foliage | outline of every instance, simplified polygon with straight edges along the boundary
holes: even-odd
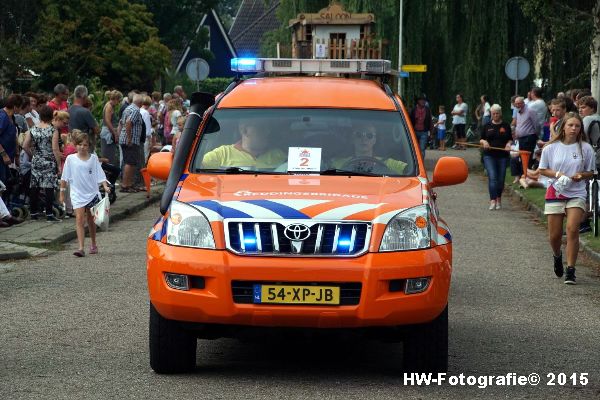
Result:
[[[41,74],[42,87],[50,88],[59,81],[72,86],[91,76],[102,76],[105,85],[119,87],[134,87],[146,89],[150,88],[151,83],[170,62],[170,51],[158,40],[157,29],[152,26],[151,15],[142,4],[131,4],[125,0],[107,0],[100,2],[89,0],[65,0],[59,3],[49,0],[44,0],[41,5],[41,11],[38,23],[38,33],[34,44],[36,52],[31,64],[33,69]]]
[[[523,13],[538,26],[539,37],[536,43],[536,50],[540,56],[539,63],[544,80],[544,84],[555,92],[566,87],[584,87],[589,86],[590,72],[590,47],[593,37],[592,33],[594,25],[592,10],[596,2],[587,0],[524,0],[519,0]]]
[[[215,95],[224,91],[227,87],[233,80],[230,78],[210,78],[200,82],[200,91],[207,92]]]
[[[31,43],[35,34],[34,24],[31,22],[36,20],[38,9],[34,0],[4,0],[2,6],[2,12],[0,12],[0,86],[12,86],[16,85],[18,81],[32,78],[28,70],[31,51]]]
[[[241,0],[222,0],[217,3],[216,9],[218,15],[219,15],[226,31],[228,32],[230,29],[241,3]]]
[[[181,85],[188,95],[194,92],[199,91],[207,92],[215,95],[223,91],[229,84],[233,80],[230,78],[209,78],[199,83],[199,85],[194,81],[190,80],[186,73],[177,73],[172,69],[167,69],[163,75],[163,82],[164,92],[172,93],[173,88],[177,85]],[[156,81],[155,87],[160,87],[160,82]]]
[[[160,90],[165,93],[172,93],[175,86],[181,85],[186,93],[191,93],[196,91],[196,83],[189,78],[185,72],[177,73],[173,68],[167,68],[163,73],[160,81],[156,81],[154,86],[157,88],[161,88]]]
[[[595,0],[511,0],[495,2],[480,0],[404,0],[403,31],[403,64],[427,64],[428,70],[426,74],[413,73],[403,81],[403,96],[409,107],[417,94],[425,93],[435,110],[440,103],[452,107],[456,93],[462,93],[471,110],[475,109],[481,95],[485,94],[508,109],[508,100],[514,92],[514,81],[507,79],[504,73],[504,66],[509,57],[520,55],[528,59],[533,70],[528,78],[519,82],[520,93],[531,87],[534,78],[540,77],[546,89],[547,97],[559,90],[575,86],[585,87],[589,85],[590,42],[592,37],[591,10]],[[399,2],[395,0],[341,0],[342,5],[350,12],[369,12],[375,15],[376,36],[384,38],[384,58],[390,59],[396,68],[398,62]],[[275,56],[275,43],[291,44],[291,33],[287,27],[289,20],[301,12],[315,12],[328,5],[328,1],[282,0],[277,13],[282,27],[265,35],[261,48],[262,56]]]
[[[178,50],[184,49],[188,42],[195,40],[200,43],[201,38],[195,34],[195,30],[198,25],[203,14],[218,4],[219,0],[203,0],[199,2],[196,0],[179,0],[175,1],[153,0],[138,0],[138,2],[144,4],[152,14],[154,23],[158,30],[161,42],[171,49]]]

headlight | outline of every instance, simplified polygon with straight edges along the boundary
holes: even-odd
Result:
[[[215,249],[214,239],[211,227],[207,219],[204,214],[192,206],[178,201],[173,201],[170,208],[169,217],[167,227],[167,243],[173,245],[189,247]]]
[[[395,251],[419,249],[430,247],[431,229],[429,214],[429,207],[426,205],[422,205],[404,211],[396,215],[388,224],[384,233],[379,251]]]

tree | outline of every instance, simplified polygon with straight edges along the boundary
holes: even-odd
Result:
[[[599,28],[594,25],[593,9],[597,1],[593,0],[518,0],[523,12],[537,26],[536,39],[536,52],[535,63],[539,68],[539,74],[543,84],[552,93],[568,88],[579,87],[589,87],[590,81],[590,54],[593,50],[593,31],[598,32]]]
[[[3,11],[0,15],[0,86],[14,86],[18,80],[30,78],[29,65],[29,56],[31,52],[31,43],[35,31],[33,22],[36,19],[38,10],[36,6],[36,2],[31,0],[7,0],[2,4]]]
[[[156,29],[152,23],[152,16],[142,4],[131,4],[125,0],[107,0],[100,2],[92,0],[64,0],[59,3],[48,0],[43,0],[38,25],[38,34],[34,43],[36,54],[32,61],[32,68],[41,74],[42,85],[48,89],[58,82],[74,85],[95,76],[100,76],[106,85],[112,87],[127,87],[150,88],[153,81],[170,62],[170,52],[159,40]]]
[[[185,48],[188,43],[194,41],[198,42],[203,48],[204,43],[196,30],[200,22],[202,15],[218,5],[219,0],[203,0],[199,2],[196,0],[181,0],[175,1],[153,0],[138,0],[138,3],[144,4],[152,14],[153,21],[158,29],[160,39],[169,49],[178,50]]]

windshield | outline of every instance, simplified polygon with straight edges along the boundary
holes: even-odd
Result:
[[[220,109],[215,111],[203,133],[191,167],[192,172],[257,173],[296,173],[380,176],[414,176],[416,172],[414,151],[400,113],[389,111],[335,109]]]

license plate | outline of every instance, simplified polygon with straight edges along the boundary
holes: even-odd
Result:
[[[255,304],[267,303],[274,304],[313,304],[338,305],[340,301],[340,287],[312,286],[284,285],[264,285],[256,284],[254,287],[254,294],[253,296]]]

